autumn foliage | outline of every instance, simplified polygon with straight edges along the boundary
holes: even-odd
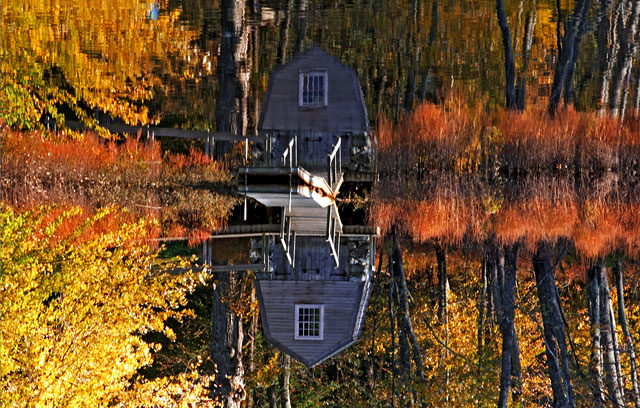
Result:
[[[377,135],[379,151],[383,157],[379,158],[380,170],[384,172],[395,170],[421,172],[440,170],[448,170],[466,172],[487,172],[494,168],[510,172],[519,171],[577,169],[600,171],[604,169],[625,170],[631,165],[638,172],[640,153],[640,122],[630,119],[625,124],[610,118],[601,118],[592,113],[578,112],[568,107],[551,119],[541,107],[535,107],[523,113],[505,111],[487,112],[479,108],[470,108],[461,103],[450,106],[423,104],[410,113],[397,126],[384,119],[380,122]]]
[[[555,242],[561,239],[571,239],[580,254],[592,259],[619,249],[629,254],[638,254],[640,231],[640,194],[636,176],[640,171],[640,128],[637,122],[622,124],[614,120],[567,109],[555,120],[536,110],[522,114],[502,111],[492,114],[460,106],[448,107],[425,104],[411,113],[397,127],[383,121],[378,132],[380,181],[373,196],[370,219],[386,232],[394,224],[418,242],[433,240],[457,244],[466,239],[478,241],[493,238],[505,244],[521,242],[532,250],[540,242]]]
[[[171,337],[175,336],[165,322],[170,318],[181,319],[188,315],[187,296],[199,281],[198,275],[191,273],[177,275],[149,269],[157,253],[141,240],[149,231],[148,221],[131,221],[127,213],[115,208],[101,208],[91,215],[74,206],[38,207],[25,212],[2,206],[2,317],[2,355],[3,369],[1,383],[3,405],[40,407],[59,406],[171,406],[175,407],[214,406],[207,402],[209,378],[198,373],[199,361],[195,361],[180,375],[163,377],[152,381],[133,381],[139,369],[152,363],[159,344],[144,341],[141,335],[150,331],[162,332]]]
[[[2,135],[3,203],[21,209],[28,209],[43,205],[72,203],[86,210],[96,209],[109,205],[117,205],[128,210],[133,215],[160,219],[155,235],[167,237],[187,237],[194,244],[199,242],[213,230],[222,227],[232,207],[237,200],[229,195],[231,178],[224,165],[193,149],[189,154],[163,154],[158,143],[144,143],[134,138],[108,142],[90,133],[73,138],[60,133],[54,134],[38,131],[22,132],[4,129]]]

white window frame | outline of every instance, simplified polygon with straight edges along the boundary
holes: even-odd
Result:
[[[327,70],[312,70],[308,71],[299,71],[299,107],[304,108],[314,108],[323,107],[328,105],[328,75]],[[304,103],[303,97],[304,91],[304,78],[312,76],[323,76],[324,94],[323,103]]]
[[[295,304],[295,313],[294,340],[323,340],[324,316],[324,305],[320,304]],[[306,336],[300,334],[299,309],[319,309],[320,313],[319,336]]]

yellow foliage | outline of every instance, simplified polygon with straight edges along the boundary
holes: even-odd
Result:
[[[183,70],[190,71],[200,64],[199,58],[188,58],[197,53],[190,44],[197,34],[179,24],[180,12],[161,13],[156,21],[146,18],[152,2],[121,0],[112,1],[94,0],[80,4],[71,0],[32,0],[22,1],[10,0],[2,3],[2,114],[4,123],[14,126],[34,128],[41,114],[49,114],[62,122],[64,118],[57,111],[56,104],[66,103],[84,122],[93,123],[81,106],[85,104],[90,108],[98,108],[131,124],[149,123],[147,108],[140,104],[152,98],[154,85],[159,85],[163,72],[158,72],[156,61],[165,61],[164,68],[173,55],[185,60]]]
[[[124,399],[130,391],[130,381],[140,368],[151,363],[154,345],[145,343],[139,336],[149,331],[164,331],[167,317],[181,317],[176,308],[186,305],[185,295],[195,287],[198,279],[192,274],[174,275],[149,269],[156,254],[140,239],[148,234],[146,222],[117,222],[121,218],[118,210],[111,208],[99,210],[95,215],[87,216],[78,208],[42,207],[22,213],[3,205],[1,258],[3,268],[1,280],[3,321],[1,353],[3,365],[1,384],[3,405],[8,407],[105,406]],[[184,389],[185,396],[197,391],[195,385]],[[191,380],[187,372],[185,378],[175,378],[177,382]],[[114,223],[108,219],[116,221],[114,228],[103,228]],[[161,386],[158,391],[169,392]]]

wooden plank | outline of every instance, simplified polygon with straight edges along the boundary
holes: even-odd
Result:
[[[216,141],[230,141],[241,142],[247,140],[254,142],[259,141],[264,143],[264,136],[245,136],[222,132],[210,132],[198,130],[191,130],[172,128],[168,128],[152,126],[134,126],[122,124],[107,124],[99,126],[113,133],[122,133],[137,134],[139,131],[143,136],[152,131],[155,137],[169,137],[187,139],[205,139],[212,136]],[[83,123],[75,121],[66,121],[64,125],[73,130],[89,130]]]
[[[237,264],[235,265],[210,265],[205,267],[205,270],[209,272],[217,272],[238,271],[246,271],[250,270],[255,271],[260,271],[264,270],[265,264]]]

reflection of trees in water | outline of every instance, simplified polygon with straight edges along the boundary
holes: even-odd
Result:
[[[382,176],[374,194],[372,218],[386,231],[395,223],[419,242],[435,238],[458,244],[466,239],[481,240],[493,236],[505,243],[524,242],[533,249],[539,242],[570,238],[579,250],[590,256],[601,255],[609,250],[619,247],[629,252],[637,252],[640,227],[636,217],[640,214],[640,180],[639,176],[640,150],[637,143],[637,124],[622,126],[610,119],[598,119],[591,115],[567,111],[562,121],[526,114],[499,113],[491,115],[465,108],[447,109],[433,105],[422,105],[396,127],[382,122],[378,133],[379,147],[378,168]]]
[[[394,181],[382,178],[374,192],[371,219],[386,232],[395,224],[417,241],[422,242],[435,239],[454,244],[469,240],[480,242],[492,236],[502,243],[524,242],[528,248],[534,248],[540,242],[554,242],[564,237],[573,240],[576,249],[588,256],[604,255],[615,249],[621,249],[629,253],[637,253],[640,234],[640,203],[637,192],[631,191],[617,184],[617,178],[610,175],[592,180],[577,189],[572,176],[540,176],[506,180],[496,183],[488,183],[474,176],[461,177],[442,175],[422,180],[408,179]]]

